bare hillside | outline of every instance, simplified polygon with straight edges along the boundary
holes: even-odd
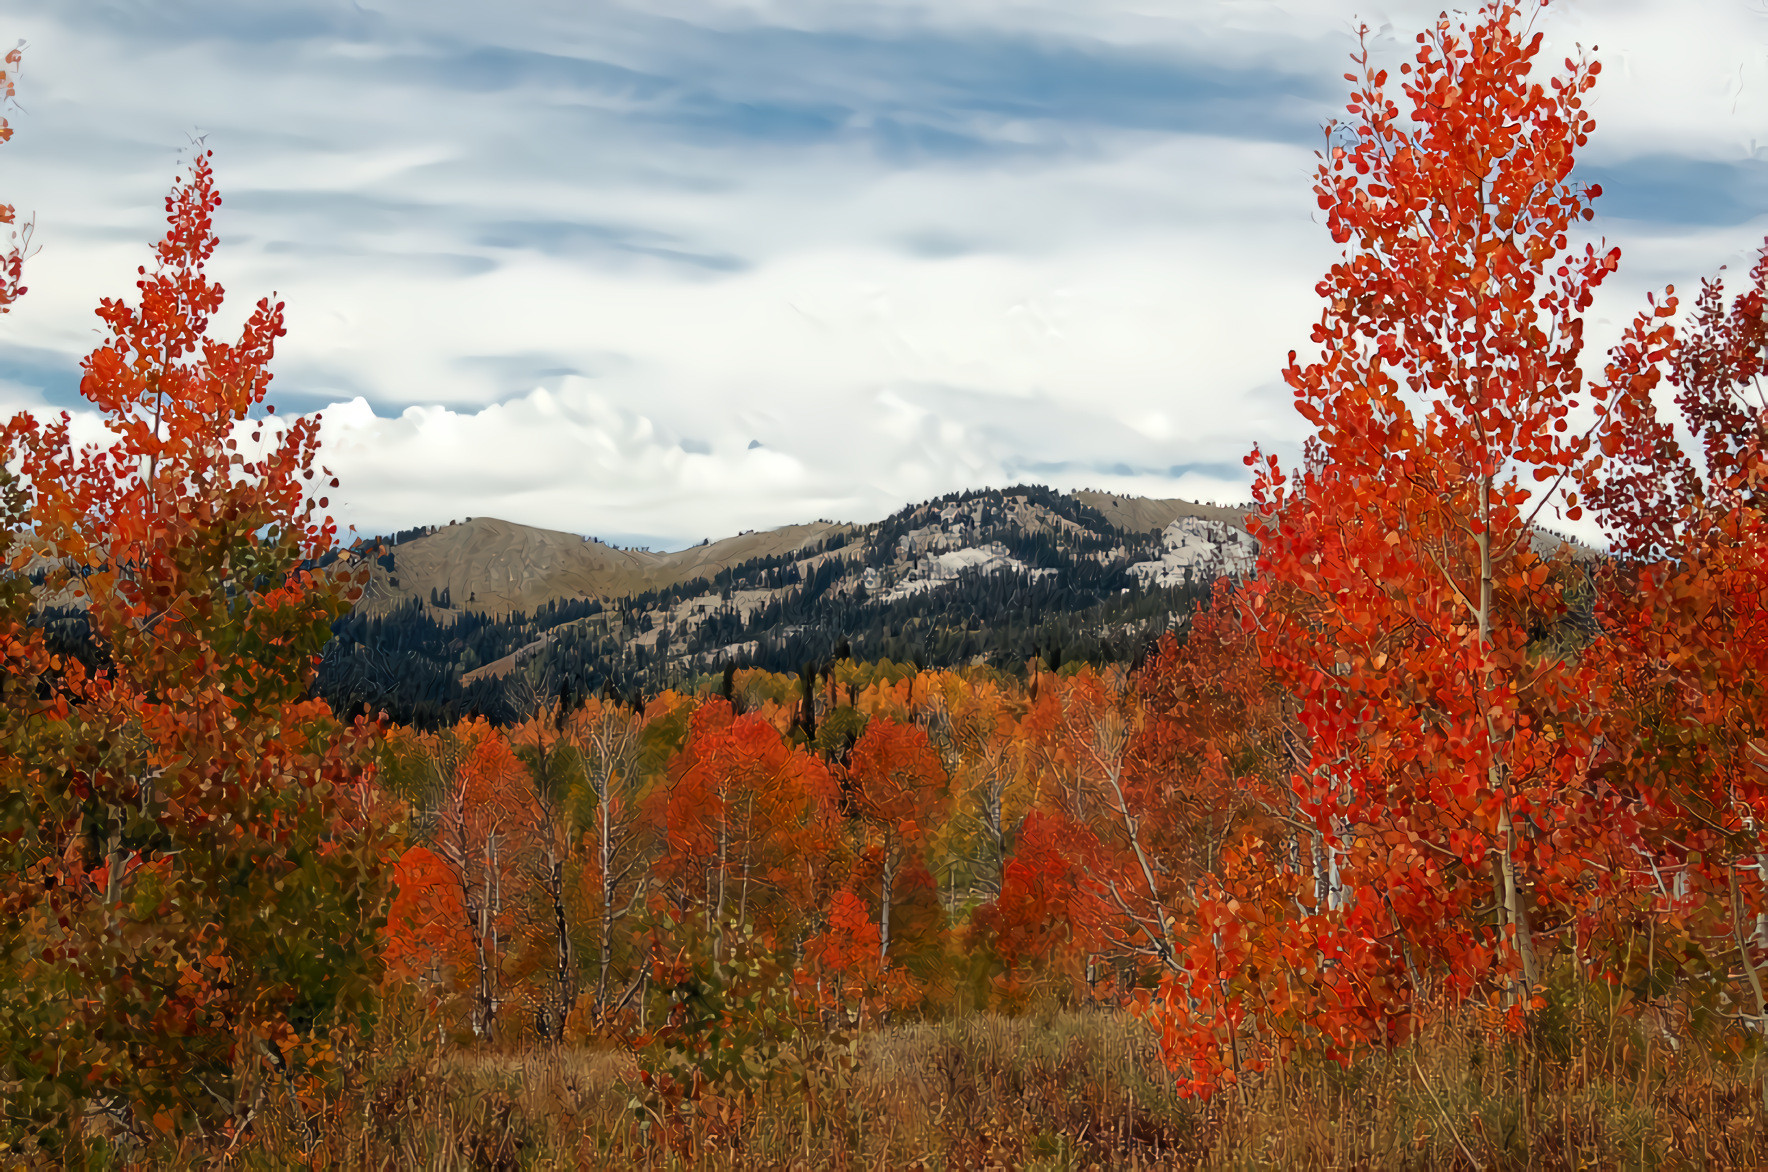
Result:
[[[741,535],[670,554],[618,549],[579,535],[521,525],[493,518],[475,518],[399,544],[391,550],[392,568],[376,562],[360,609],[371,614],[384,613],[412,597],[427,603],[446,594],[452,609],[469,609],[496,614],[532,610],[549,602],[584,597],[620,597],[711,575],[752,558],[785,553],[817,542],[845,526],[828,523],[815,523]]]
[[[1078,501],[1096,510],[1114,525],[1131,532],[1162,531],[1178,519],[1190,517],[1223,523],[1244,529],[1245,507],[1230,507],[1199,503],[1178,499],[1155,499],[1123,496],[1090,490],[1078,490],[1070,494]]]

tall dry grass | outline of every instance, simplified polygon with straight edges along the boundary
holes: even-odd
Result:
[[[1758,1060],[1735,1055],[1723,1032],[1701,1040],[1649,1015],[1618,1015],[1588,1003],[1550,1008],[1523,1037],[1510,1036],[1476,1013],[1433,1022],[1412,1044],[1344,1066],[1293,1058],[1262,1083],[1203,1102],[1179,1099],[1144,1027],[1116,1011],[1051,1012],[1018,1017],[979,1014],[948,1022],[910,1024],[841,1041],[813,1062],[784,1065],[750,1097],[734,1090],[676,1110],[646,1098],[634,1056],[615,1049],[526,1047],[474,1052],[415,1046],[363,1059],[345,1092],[332,1094],[304,1128],[288,1113],[263,1119],[246,1165],[368,1168],[924,1169],[1243,1168],[1635,1168],[1768,1166]]]

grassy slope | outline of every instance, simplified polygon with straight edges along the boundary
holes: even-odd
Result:
[[[431,590],[449,589],[454,608],[469,607],[494,614],[533,610],[550,601],[588,596],[622,596],[701,577],[754,558],[777,554],[815,543],[847,527],[829,523],[815,523],[746,534],[672,553],[617,549],[578,535],[524,526],[492,518],[476,518],[399,545],[394,551],[395,569],[391,574],[376,564],[361,607],[370,613],[381,613],[412,597],[427,601]]]

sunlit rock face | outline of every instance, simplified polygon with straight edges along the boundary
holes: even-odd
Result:
[[[1184,584],[1188,576],[1215,575],[1245,576],[1254,573],[1258,544],[1243,531],[1225,523],[1194,517],[1181,517],[1167,526],[1163,533],[1163,551],[1158,559],[1134,564],[1128,568],[1146,586],[1171,586]]]

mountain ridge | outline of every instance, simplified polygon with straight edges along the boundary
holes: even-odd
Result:
[[[1208,526],[1218,539],[1227,525],[1205,517],[1234,511],[1189,502],[1056,492],[1041,485],[951,493],[865,524],[822,521],[746,533],[668,553],[624,550],[578,535],[483,518],[356,543],[373,560],[366,596],[333,630],[337,637],[322,662],[319,689],[339,712],[384,706],[402,721],[434,722],[469,713],[511,717],[521,690],[654,690],[734,665],[794,671],[837,655],[1021,671],[1029,657],[1132,660],[1212,587],[1219,568],[1208,563],[1219,545],[1201,533],[1173,535],[1174,526]]]
[[[477,517],[425,529],[397,544],[387,536],[361,539],[359,546],[388,545],[391,564],[385,554],[374,564],[358,610],[385,615],[413,598],[429,606],[429,591],[447,595],[450,605],[433,607],[447,621],[448,612],[470,609],[492,614],[520,612],[567,598],[595,597],[611,599],[682,584],[755,559],[799,552],[839,534],[865,531],[869,523],[821,520],[750,531],[670,552],[620,548],[587,536],[488,517]],[[1106,523],[1130,533],[1162,531],[1181,518],[1196,517],[1242,528],[1247,506],[1223,506],[1171,498],[1132,497],[1095,490],[1074,490],[1064,495],[1096,511]],[[893,514],[926,507],[928,501]]]

